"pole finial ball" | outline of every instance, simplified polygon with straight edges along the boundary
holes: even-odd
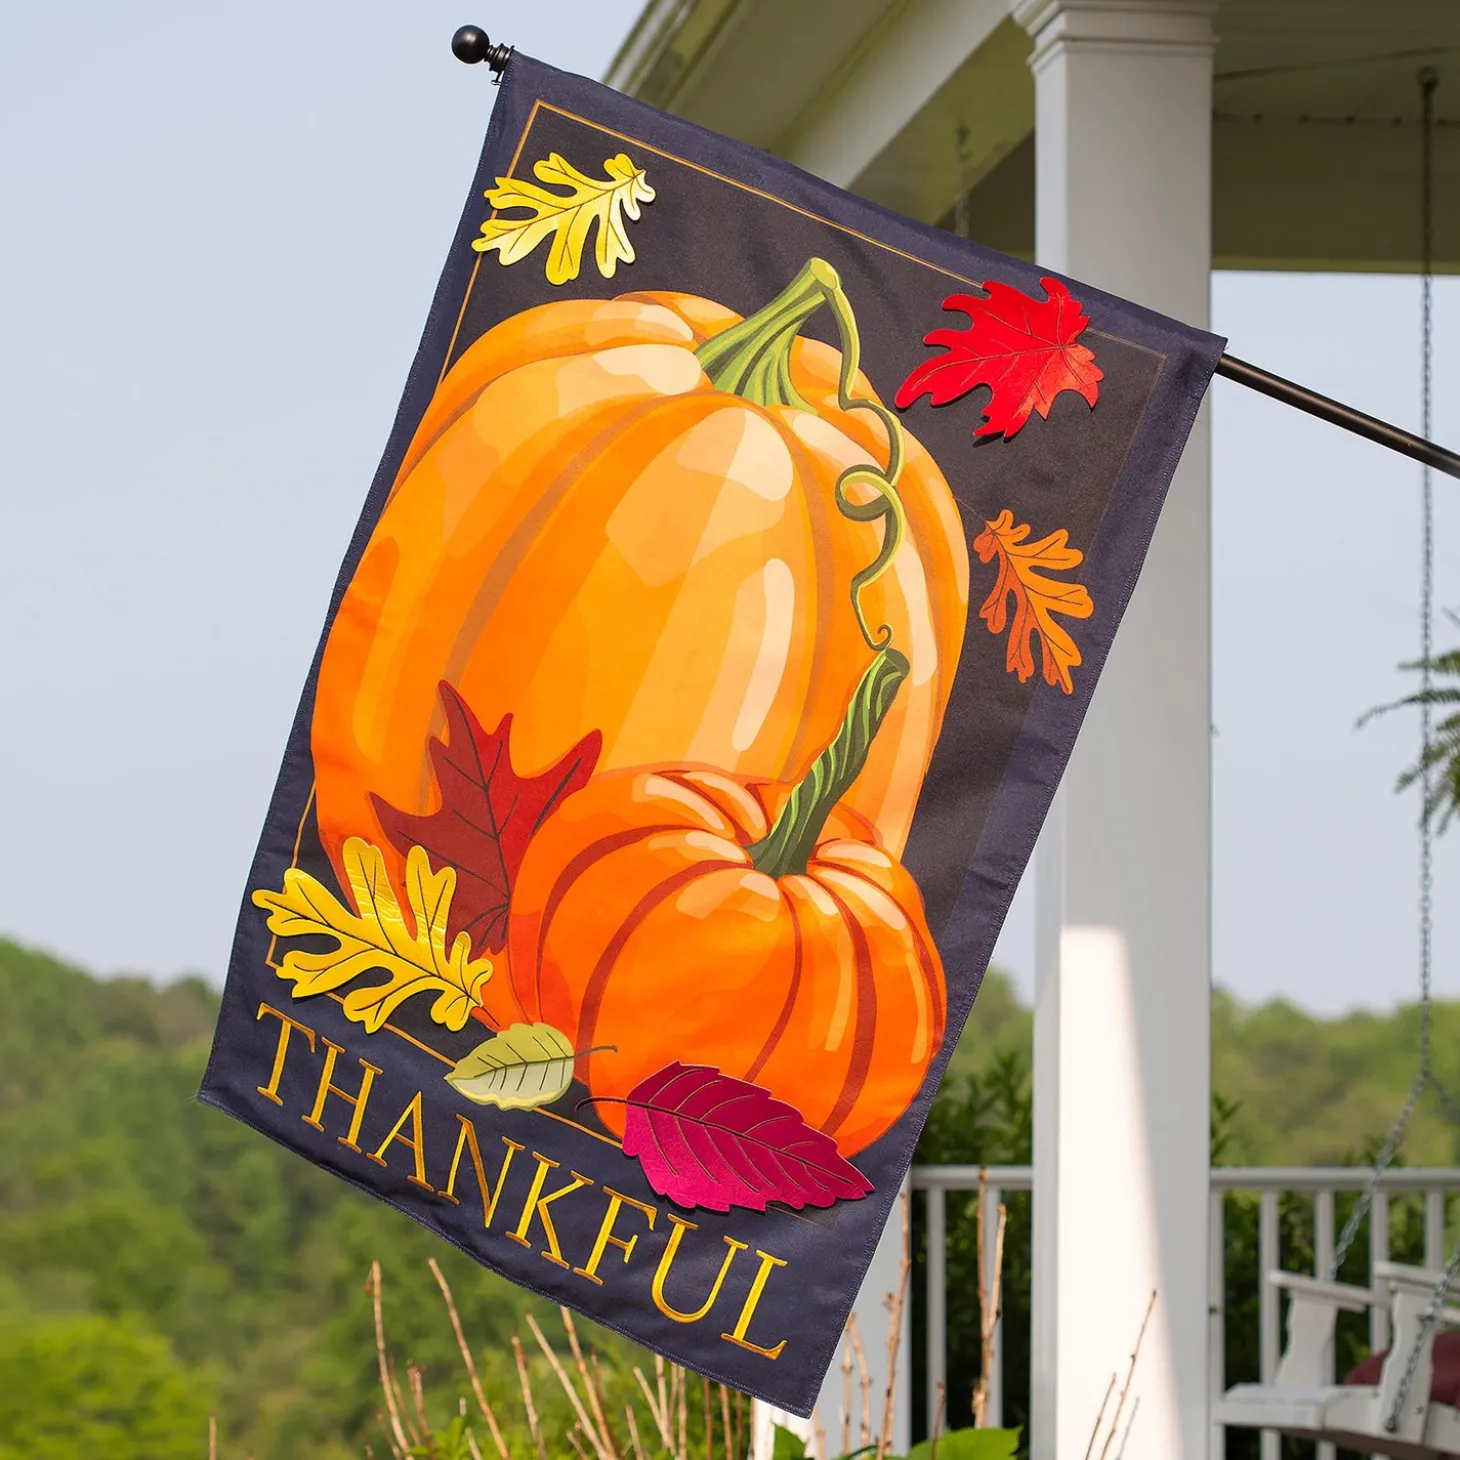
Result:
[[[460,27],[453,36],[451,46],[454,55],[462,62],[468,64],[475,64],[486,60],[492,47],[487,33],[480,27],[468,24]]]

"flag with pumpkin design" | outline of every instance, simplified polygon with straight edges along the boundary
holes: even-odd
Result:
[[[246,889],[203,1098],[383,1199],[495,1270],[712,1377],[802,1414],[810,1411],[1077,733],[1222,343],[1123,301],[877,208],[761,154],[517,54],[512,57],[388,445],[345,558]]]

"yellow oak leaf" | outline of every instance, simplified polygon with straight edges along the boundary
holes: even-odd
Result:
[[[473,241],[473,248],[482,253],[496,250],[503,265],[512,264],[531,254],[544,239],[553,239],[545,266],[548,281],[557,286],[579,277],[589,229],[597,221],[594,257],[601,276],[611,279],[619,262],[631,263],[636,257],[623,219],[639,220],[641,203],[652,202],[656,196],[644,173],[624,152],[604,161],[605,179],[592,179],[572,166],[559,153],[534,163],[533,172],[539,182],[567,188],[565,193],[553,192],[522,179],[498,177],[496,186],[484,195],[495,209],[526,209],[529,216],[491,217],[481,226],[482,237]]]
[[[286,869],[283,892],[256,890],[251,900],[269,912],[268,929],[279,937],[328,935],[338,946],[327,952],[288,951],[278,972],[293,983],[296,998],[331,992],[374,969],[389,974],[388,982],[352,989],[343,999],[345,1016],[376,1033],[401,1003],[419,993],[437,994],[430,1012],[434,1021],[458,1031],[481,1001],[480,991],[494,972],[488,958],[472,959],[469,935],[458,933],[448,954],[444,940],[457,873],[449,866],[433,873],[425,850],[412,846],[407,858],[406,894],[413,926],[408,926],[379,849],[361,838],[349,838],[343,847],[343,861],[356,911],[349,910],[316,878],[297,868]]]
[[[1031,637],[1037,634],[1041,643],[1043,672],[1046,682],[1072,694],[1071,668],[1082,663],[1080,651],[1066,628],[1054,619],[1053,615],[1085,619],[1093,612],[1093,601],[1084,585],[1051,579],[1039,570],[1068,571],[1083,562],[1083,553],[1068,546],[1068,533],[1062,528],[1035,542],[1025,542],[1032,528],[1026,524],[1016,526],[1012,512],[1005,508],[975,540],[974,546],[981,563],[999,557],[999,579],[979,610],[991,633],[998,635],[1009,625],[1006,665],[1024,683],[1034,671]],[[1008,622],[1008,598],[1014,601],[1013,623]]]

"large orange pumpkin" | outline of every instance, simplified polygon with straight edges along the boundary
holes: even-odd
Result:
[[[519,775],[540,772],[593,729],[603,734],[600,768],[693,764],[774,783],[795,780],[835,730],[867,651],[848,585],[879,554],[881,528],[840,513],[832,492],[848,466],[888,460],[888,433],[872,412],[838,406],[839,352],[785,332],[784,311],[768,349],[779,350],[802,404],[759,404],[711,381],[694,352],[741,317],[710,301],[678,293],[550,302],[503,321],[468,348],[437,388],[333,623],[320,668],[312,733],[319,832],[335,864],[347,836],[365,836],[399,864],[374,815],[372,793],[405,813],[426,814],[436,805],[427,741],[441,729],[437,683],[449,680],[485,725],[513,714],[512,760]],[[947,484],[927,451],[910,437],[899,487],[908,530],[889,567],[861,598],[868,623],[887,626],[912,670],[848,802],[896,853],[903,845],[949,692],[965,627],[968,569],[964,534]],[[876,399],[860,374],[855,393]]]
[[[549,1022],[588,1054],[577,1063],[603,1121],[621,1135],[625,1097],[643,1079],[677,1060],[708,1065],[766,1087],[852,1155],[886,1132],[914,1098],[943,1037],[947,1009],[943,972],[912,876],[879,845],[871,825],[842,801],[821,826],[803,872],[774,876],[757,869],[754,852],[786,798],[785,790],[704,770],[627,770],[596,777],[551,815],[528,848],[511,905],[508,976],[486,989],[497,1019]]]

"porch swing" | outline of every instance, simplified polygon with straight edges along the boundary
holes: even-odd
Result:
[[[1421,708],[1420,927],[1421,1021],[1419,1065],[1406,1101],[1375,1163],[1373,1177],[1344,1226],[1326,1279],[1275,1270],[1264,1279],[1289,1296],[1285,1349],[1271,1383],[1236,1385],[1217,1404],[1214,1417],[1221,1425],[1269,1430],[1397,1460],[1436,1460],[1460,1456],[1460,1308],[1447,1303],[1460,1267],[1459,1246],[1442,1272],[1390,1262],[1375,1262],[1367,1288],[1338,1282],[1338,1272],[1368,1210],[1380,1179],[1393,1161],[1416,1103],[1427,1087],[1435,1092],[1450,1120],[1460,1125],[1460,1108],[1433,1072],[1431,1041],[1432,664],[1433,588],[1433,506],[1429,467],[1423,477],[1423,543],[1421,597],[1421,689],[1415,697]],[[1429,68],[1418,73],[1422,104],[1422,435],[1431,436],[1433,101],[1437,78]],[[1387,1307],[1391,1346],[1354,1369],[1341,1384],[1333,1382],[1334,1339],[1339,1311],[1365,1312]]]

